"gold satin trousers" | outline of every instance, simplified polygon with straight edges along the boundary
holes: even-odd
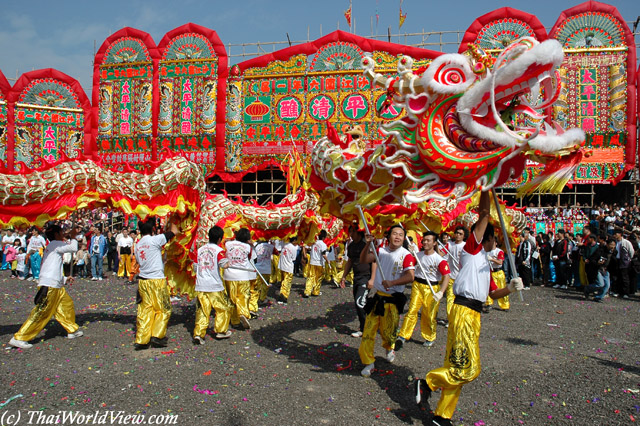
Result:
[[[271,283],[269,284],[274,284],[278,282],[281,282],[282,278],[281,272],[279,268],[279,255],[272,254],[271,268],[271,272],[270,276],[263,274],[264,277]]]
[[[323,266],[313,265],[309,265],[308,276],[306,281],[304,294],[307,296],[311,295],[318,296],[320,292],[320,288],[322,283],[323,273]]]
[[[51,318],[55,315],[55,320],[59,322],[68,334],[75,333],[79,328],[75,321],[75,313],[73,301],[67,292],[65,288],[53,288],[49,287],[45,298],[32,309],[28,318],[14,336],[15,340],[28,341],[34,339],[37,335],[47,324]]]
[[[282,275],[282,281],[281,286],[280,293],[283,298],[288,299],[289,297],[292,282],[293,274],[288,272],[281,271]]]
[[[366,316],[363,334],[359,348],[359,353],[361,361],[365,365],[372,364],[375,360],[374,352],[376,335],[379,330],[382,340],[382,346],[388,351],[394,349],[396,338],[397,340],[397,331],[399,320],[399,314],[396,305],[392,303],[386,303],[383,316],[375,315],[375,310],[373,310]],[[377,294],[383,297],[392,297],[379,291]]]
[[[136,334],[135,343],[140,344],[148,344],[152,336],[162,340],[165,337],[171,313],[171,307],[169,291],[166,278],[161,279],[155,279],[139,280],[138,288],[138,292],[141,299],[137,309]]]
[[[226,290],[233,307],[231,311],[231,315],[230,322],[235,326],[239,325],[240,321],[239,317],[243,316],[249,319],[250,317],[249,305],[251,281],[247,280],[234,281],[228,280],[225,283]]]
[[[225,333],[229,330],[230,317],[230,313],[233,307],[225,291],[209,292],[196,291],[196,307],[195,326],[193,336],[204,338],[208,329],[210,320],[211,309],[215,310],[214,329],[215,333]]]
[[[481,314],[465,306],[454,304],[449,317],[449,323],[446,352],[443,367],[432,370],[426,376],[426,380],[431,390],[441,389],[441,396],[434,414],[451,420],[455,410],[460,394],[463,385],[472,381],[477,378],[481,370],[479,351],[479,341],[481,326]]]
[[[434,298],[428,285],[414,281],[411,292],[411,296],[407,313],[404,317],[403,323],[399,333],[399,337],[409,340],[413,333],[417,320],[418,312],[422,309],[420,325],[421,327],[421,335],[424,340],[433,341],[436,339],[436,320],[439,304]],[[433,286],[435,292],[440,291],[440,285]]]

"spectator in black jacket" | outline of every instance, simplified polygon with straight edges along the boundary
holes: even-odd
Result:
[[[540,233],[538,237],[539,238],[538,249],[540,256],[540,260],[542,268],[542,272],[543,286],[549,286],[551,279],[550,267],[551,259],[551,246],[548,234]]]
[[[530,238],[530,228],[526,227],[523,232],[520,243],[517,248],[516,253],[516,263],[518,274],[522,279],[525,291],[530,288],[532,280],[532,267],[531,263],[532,259],[533,247]]]
[[[565,236],[565,230],[558,230],[556,233],[556,240],[553,246],[552,253],[552,258],[556,274],[556,284],[553,288],[567,289],[567,276],[568,246],[568,242]]]

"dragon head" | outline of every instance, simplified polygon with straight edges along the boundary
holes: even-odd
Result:
[[[548,40],[541,43],[532,38],[527,37],[510,44],[495,60],[492,67],[488,67],[488,56],[484,55],[474,45],[469,49],[469,57],[473,71],[478,77],[473,84],[461,97],[456,107],[462,127],[476,137],[495,142],[501,145],[513,147],[527,143],[532,149],[547,153],[555,152],[577,144],[584,140],[584,133],[579,129],[571,129],[565,132],[557,123],[543,121],[546,117],[537,111],[549,109],[560,95],[561,87],[558,70],[564,56],[561,45],[555,40]],[[528,118],[523,125],[519,124],[516,118],[517,112]]]

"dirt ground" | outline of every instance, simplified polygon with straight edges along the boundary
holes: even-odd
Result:
[[[52,320],[27,351],[10,348],[7,343],[32,309],[36,283],[9,278],[8,271],[1,271],[0,336],[3,348],[1,364],[0,424],[74,424],[100,421],[124,424],[126,416],[138,415],[142,423],[240,425],[412,425],[429,424],[432,413],[415,405],[410,384],[414,377],[422,377],[431,369],[443,365],[447,329],[440,325],[435,346],[423,348],[418,327],[392,364],[386,363],[378,338],[376,369],[370,379],[360,377],[359,340],[349,335],[358,327],[350,290],[323,285],[321,297],[301,299],[303,280],[296,277],[288,306],[275,304],[262,308],[250,331],[237,330],[229,340],[217,341],[208,336],[204,346],[194,346],[191,340],[196,304],[185,299],[175,303],[168,331],[168,348],[133,351],[136,287],[110,276],[104,281],[79,280],[70,289],[83,337],[70,341],[59,324]],[[604,304],[586,300],[577,292],[537,287],[523,293],[524,303],[512,295],[510,312],[494,310],[482,316],[481,356],[482,372],[476,381],[464,387],[454,418],[456,425],[602,425],[633,424],[640,416],[639,299],[605,299]],[[434,408],[439,394],[435,392],[429,404]],[[81,415],[72,421],[63,415]]]

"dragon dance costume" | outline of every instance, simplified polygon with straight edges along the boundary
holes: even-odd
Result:
[[[230,320],[230,312],[233,307],[226,293],[220,274],[219,268],[225,264],[227,260],[223,249],[216,244],[208,243],[198,249],[197,258],[198,262],[197,265],[196,284],[195,288],[197,301],[196,308],[195,326],[193,334],[194,339],[199,337],[202,342],[209,326],[211,310],[215,309],[215,316],[214,331],[219,335],[224,335],[228,332]]]
[[[63,262],[63,254],[68,253],[75,253],[78,249],[78,242],[74,237],[70,243],[58,240],[51,241],[45,249],[40,274],[37,293],[34,301],[35,305],[28,318],[14,336],[17,341],[27,342],[35,338],[40,331],[46,326],[53,315],[69,335],[76,333],[79,328],[75,321],[75,313],[73,301],[63,286],[65,279],[62,272]]]
[[[441,396],[434,414],[446,419],[451,419],[455,410],[460,394],[463,385],[472,381],[480,374],[481,368],[480,361],[479,340],[481,328],[481,316],[482,306],[490,292],[497,289],[491,277],[490,265],[487,259],[487,254],[473,232],[465,243],[460,259],[461,267],[453,288],[455,300],[450,312],[446,352],[443,367],[432,370],[426,376],[426,382],[431,390],[441,389]]]
[[[422,268],[417,268],[415,279],[412,285],[411,297],[407,314],[405,315],[399,336],[403,341],[409,340],[413,333],[417,320],[418,312],[422,309],[421,320],[421,335],[425,342],[433,342],[436,338],[436,318],[439,305],[439,301],[435,300],[427,283],[431,283],[435,292],[440,291],[441,287],[440,282],[450,274],[449,266],[447,262],[442,256],[435,252],[428,255],[423,252],[418,252],[416,262],[421,262]],[[423,276],[423,268],[428,276]]]
[[[372,291],[376,292],[374,296],[368,300],[365,310],[367,314],[359,351],[360,358],[363,364],[369,365],[375,362],[374,350],[376,335],[379,330],[382,340],[382,346],[388,351],[393,351],[397,335],[399,320],[399,314],[403,309],[406,299],[404,295],[405,284],[390,287],[386,290],[382,284],[382,274],[389,281],[397,280],[408,270],[415,270],[415,260],[407,249],[400,247],[392,251],[387,247],[380,247],[377,252],[380,262],[378,266],[384,273],[375,272],[374,287]]]
[[[164,272],[164,264],[161,251],[163,246],[174,237],[174,233],[168,231],[158,235],[144,235],[137,243],[135,247],[135,255],[139,265],[138,301],[135,344],[141,346],[148,345],[152,339],[161,340],[165,337],[171,313],[170,290]]]

